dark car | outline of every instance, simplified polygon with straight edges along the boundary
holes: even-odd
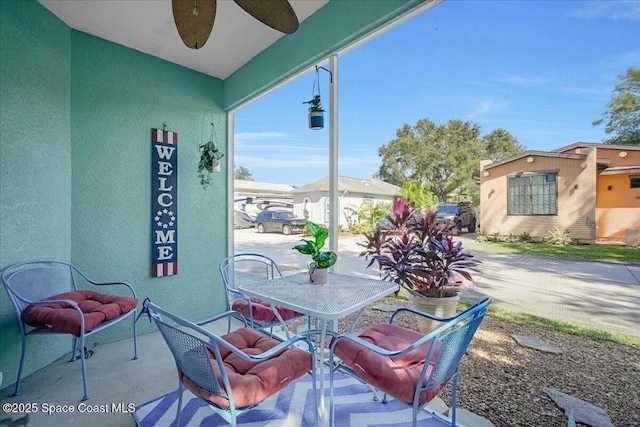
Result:
[[[291,213],[282,211],[263,211],[257,215],[255,224],[256,228],[259,233],[270,232],[281,232],[286,235],[294,233],[301,233],[305,227],[307,220],[296,217]]]
[[[388,218],[384,217],[376,221],[376,227],[378,230],[382,230],[387,231],[392,229],[393,227],[391,223]]]
[[[477,217],[474,207],[468,202],[460,202],[456,203],[441,203],[436,208],[436,219],[437,223],[447,223],[459,233],[461,232],[462,228],[467,228],[469,232],[475,232]]]

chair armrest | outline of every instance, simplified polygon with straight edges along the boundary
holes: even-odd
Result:
[[[196,325],[201,326],[217,321],[227,318],[234,317],[243,322],[244,326],[247,327],[247,321],[245,317],[240,313],[236,311],[231,310],[219,314],[214,316],[195,323]]]
[[[257,355],[249,355],[238,349],[237,354],[247,361],[251,361],[255,362],[269,359],[280,352],[290,347],[295,343],[299,341],[303,341],[307,344],[310,354],[314,354],[315,348],[311,341],[307,337],[296,335],[287,340],[282,342],[275,347],[267,351]]]
[[[370,350],[382,356],[391,358],[400,357],[410,352],[434,338],[436,338],[441,334],[433,332],[424,336],[417,341],[404,349],[396,351],[390,351],[370,343],[353,334],[345,334],[337,336],[332,342],[331,347],[331,353],[333,354],[335,347],[340,340],[349,340]],[[430,349],[431,354],[435,346],[436,340],[434,339]]]
[[[224,346],[248,362],[260,362],[271,358],[282,351],[290,347],[295,343],[299,341],[303,341],[307,344],[310,354],[314,354],[315,348],[309,338],[298,335],[294,335],[294,336],[285,341],[282,342],[271,349],[259,354],[251,355],[253,354],[248,354],[224,340],[216,337],[210,343],[210,345],[217,344]]]
[[[447,318],[443,318],[430,314],[421,311],[410,307],[401,307],[396,309],[390,318],[389,323],[392,324],[396,316],[402,312],[408,312],[440,322],[445,323],[453,319],[455,316]]]
[[[60,304],[67,304],[73,307],[74,308],[78,309],[78,305],[75,301],[63,299],[61,300],[42,300],[34,301],[23,298],[17,295],[16,296],[17,298],[26,303],[30,305],[37,305]]]
[[[137,295],[133,287],[129,283],[125,282],[109,282],[101,283],[95,282],[89,279],[87,279],[92,285],[99,286],[107,286],[118,285],[127,287],[132,293],[133,297],[137,299]]]

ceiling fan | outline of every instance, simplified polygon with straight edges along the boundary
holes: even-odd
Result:
[[[186,46],[193,49],[199,49],[205,44],[212,30],[216,13],[216,0],[172,0],[173,17],[178,33]],[[299,22],[292,7],[287,0],[234,0],[236,4],[256,19],[275,30],[288,34],[294,33],[298,28]]]

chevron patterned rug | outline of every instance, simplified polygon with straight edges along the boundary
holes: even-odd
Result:
[[[370,388],[345,375],[336,374],[335,389],[336,408],[335,427],[363,427],[368,426],[385,427],[411,427],[411,407],[401,402],[392,399],[385,404],[373,401]],[[311,375],[305,375],[278,393],[238,417],[238,426],[265,427],[310,427],[314,425],[314,404],[312,394]],[[133,415],[138,427],[170,427],[175,420],[178,398],[177,390],[137,407]],[[188,390],[184,392],[180,427],[212,427],[229,425],[218,415],[201,399],[197,398]],[[421,427],[450,427],[450,424],[435,416],[422,412],[419,416]],[[329,402],[328,373],[325,377],[325,395],[327,410]]]

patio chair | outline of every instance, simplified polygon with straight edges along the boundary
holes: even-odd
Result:
[[[304,317],[303,314],[281,307],[272,308],[270,304],[261,300],[247,296],[237,290],[240,285],[262,280],[272,279],[276,277],[282,277],[279,267],[271,258],[260,254],[250,253],[232,255],[224,259],[219,266],[227,294],[227,309],[239,312],[248,320],[251,327],[257,330],[269,329],[272,337],[274,326],[286,324]]]
[[[22,348],[14,396],[21,395],[21,379],[26,350],[26,336],[42,334],[73,334],[73,341],[71,362],[79,357],[81,361],[84,393],[83,400],[89,400],[85,360],[90,354],[86,353],[85,341],[87,337],[119,322],[131,315],[133,320],[134,354],[133,360],[137,359],[137,334],[135,321],[137,305],[136,292],[130,284],[122,282],[99,283],[90,279],[75,266],[66,262],[54,261],[28,261],[10,265],[3,270],[1,280],[17,315],[22,337]],[[92,289],[116,287],[127,288],[132,296],[123,296],[98,292]]]
[[[384,392],[383,403],[386,403],[387,394],[412,406],[412,419],[414,427],[418,426],[418,415],[448,382],[453,379],[452,399],[450,416],[452,426],[456,426],[456,400],[458,369],[460,361],[485,315],[491,299],[487,298],[452,318],[441,318],[421,312],[412,308],[399,308],[393,313],[388,324],[377,324],[357,336],[350,334],[339,335],[333,339],[330,348],[330,363],[332,367],[330,375],[330,419],[333,426],[334,412],[334,372],[339,370],[352,376],[374,388],[374,400],[378,400],[375,390]],[[444,324],[427,335],[393,324],[395,317],[403,311],[437,320]],[[341,360],[335,364],[335,355]]]
[[[312,374],[314,399],[317,399],[315,380],[316,364],[313,345],[307,337],[296,336],[283,342],[268,337],[246,326],[246,319],[238,312],[228,311],[198,323],[191,322],[161,308],[147,299],[143,308],[155,322],[173,355],[178,370],[179,386],[179,395],[176,419],[173,425],[180,426],[183,393],[185,388],[206,402],[212,409],[232,426],[236,426],[238,416],[284,388],[295,380],[307,373]],[[245,326],[223,336],[219,336],[202,327],[206,324],[232,317],[240,319]],[[308,351],[298,348],[294,344],[301,341],[306,344]],[[178,325],[174,326],[166,322],[167,318]],[[318,415],[316,410],[315,423],[318,424]]]

